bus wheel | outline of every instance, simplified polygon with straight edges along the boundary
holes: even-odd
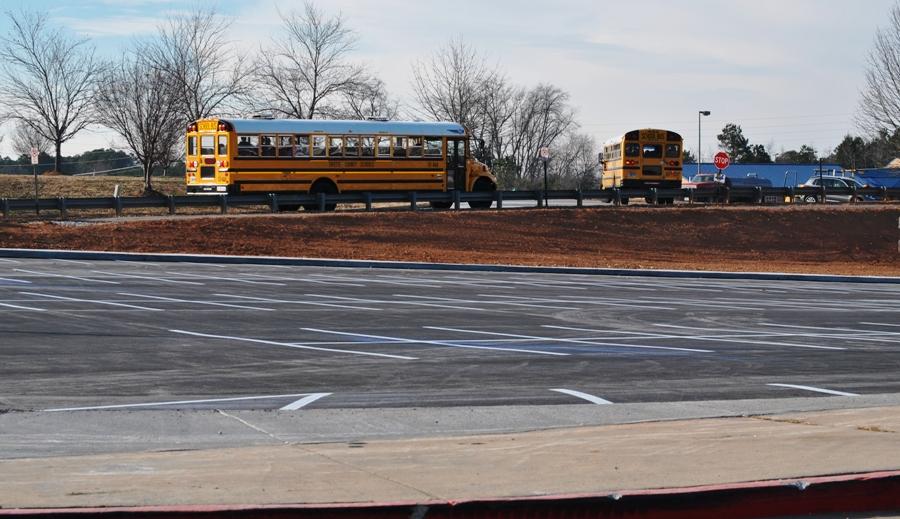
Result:
[[[337,188],[333,182],[329,180],[323,179],[315,182],[309,192],[310,194],[317,195],[321,193],[328,195],[337,194],[338,192]],[[314,204],[304,204],[303,206],[305,211],[317,211],[319,208],[318,202]],[[337,204],[325,204],[325,211],[334,211]]]
[[[629,203],[629,198],[627,197],[621,197],[620,201],[621,205],[628,205]]]
[[[430,201],[429,203],[431,208],[437,210],[445,210],[450,208],[453,204],[453,202],[441,201]]]
[[[496,186],[489,180],[485,178],[481,178],[476,181],[473,187],[473,192],[492,192],[496,190]],[[469,201],[468,204],[471,209],[487,209],[492,206],[493,202],[492,200],[487,200],[485,201]]]

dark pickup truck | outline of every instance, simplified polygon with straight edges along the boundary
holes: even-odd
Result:
[[[690,189],[695,189],[699,192],[693,199],[699,202],[724,200],[725,188],[736,188],[757,187],[768,188],[772,187],[771,181],[751,174],[746,177],[729,177],[722,173],[701,173],[683,184],[683,188]],[[734,202],[755,202],[756,194],[748,194],[743,189],[738,193],[731,193],[729,199]],[[703,195],[698,194],[703,191]]]

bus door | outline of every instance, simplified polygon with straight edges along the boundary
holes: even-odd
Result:
[[[448,139],[447,144],[447,191],[455,189],[461,190],[465,190],[466,186],[466,170],[465,141],[461,139],[456,139],[452,140]]]

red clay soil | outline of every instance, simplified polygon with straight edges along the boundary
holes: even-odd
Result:
[[[614,208],[441,212],[400,212],[346,213],[153,219],[67,225],[56,223],[0,223],[0,247],[275,256],[565,266],[752,271],[775,271],[900,276],[898,206],[764,207]]]

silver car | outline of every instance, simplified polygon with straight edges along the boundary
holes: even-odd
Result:
[[[828,190],[837,189],[851,189],[854,187],[861,189],[869,186],[852,177],[843,177],[831,175],[824,175],[820,177],[816,176],[812,177],[799,187],[809,187],[820,188],[824,185],[826,191],[825,202],[849,202],[854,196],[850,194],[835,194],[827,193]],[[795,197],[800,201],[807,203],[814,203],[821,202],[821,195],[809,194],[805,194]],[[870,195],[856,195],[855,201],[860,202],[868,200],[874,200],[877,198]]]

